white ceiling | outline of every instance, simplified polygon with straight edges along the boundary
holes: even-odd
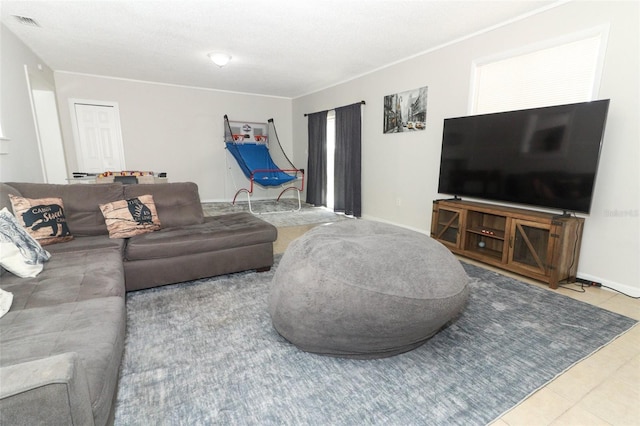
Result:
[[[73,72],[291,98],[319,90],[370,72],[557,3],[553,0],[475,1],[376,0],[284,0],[132,1],[16,1],[0,0],[2,22],[53,70]],[[232,61],[225,68],[218,68],[206,56],[212,51],[225,51],[232,55]],[[24,16],[37,21],[39,28],[18,23],[14,15]]]

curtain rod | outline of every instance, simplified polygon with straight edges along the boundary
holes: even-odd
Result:
[[[366,102],[363,100],[359,102],[360,104],[365,105],[366,105]],[[304,116],[306,117],[311,114],[314,114],[312,113],[305,113]],[[335,107],[338,108],[340,107]],[[324,111],[319,111],[322,112]],[[334,107],[333,109],[335,109]]]

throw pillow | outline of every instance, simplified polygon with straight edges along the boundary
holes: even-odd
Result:
[[[9,310],[11,306],[13,299],[13,294],[4,290],[0,289],[0,318],[6,314]]]
[[[62,198],[53,198],[30,199],[13,195],[9,195],[14,214],[23,227],[42,245],[64,242],[73,239],[67,225]]]
[[[160,223],[152,195],[141,195],[141,196],[125,200],[121,200],[106,204],[101,204],[100,208],[104,216],[110,238],[127,238],[141,234],[155,231],[160,229]]]
[[[0,265],[6,270],[21,278],[29,278],[36,277],[43,269],[43,264],[29,264],[26,262],[24,257],[16,245],[12,243],[0,242]]]
[[[0,212],[0,266],[9,271],[22,278],[33,277],[42,271],[43,267],[43,263],[50,259],[50,254],[40,246],[40,244],[33,238],[26,231],[12,214],[5,207]]]

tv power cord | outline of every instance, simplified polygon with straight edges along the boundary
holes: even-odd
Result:
[[[609,286],[604,285],[598,282],[593,281],[580,278],[576,278],[574,283],[570,283],[580,287],[580,290],[569,287],[569,283],[562,284],[559,287],[578,292],[582,293],[586,292],[585,288],[590,287],[605,288],[621,294],[627,297],[634,299],[640,299],[640,296],[633,296],[616,289]]]

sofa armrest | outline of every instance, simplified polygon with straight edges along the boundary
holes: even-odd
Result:
[[[87,381],[84,369],[79,358],[76,353],[66,353],[46,358],[7,366],[0,368],[0,423],[20,425],[53,424],[84,425],[94,425],[94,420]]]

